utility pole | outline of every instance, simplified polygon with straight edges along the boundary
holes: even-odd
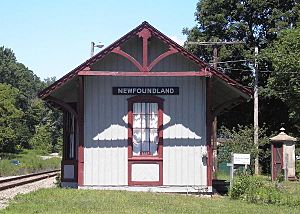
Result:
[[[254,74],[254,146],[255,144],[257,151],[258,149],[258,134],[259,130],[258,119],[258,64],[257,59],[258,51],[258,47],[255,47],[255,55]],[[258,175],[259,173],[259,166],[258,153],[257,156],[255,158],[255,174]]]
[[[243,44],[245,43],[241,41],[225,42],[219,42],[215,41],[217,42],[188,42],[188,44],[192,44],[204,46],[212,46],[213,48],[213,66],[217,71],[218,59],[218,48],[223,45],[228,45]],[[212,133],[211,137],[213,146],[213,162],[215,171],[216,171],[218,167],[217,162],[218,162],[217,155],[217,115],[212,115],[214,116],[214,120],[212,122]]]
[[[213,150],[213,154],[214,166],[216,172],[218,169],[218,165],[217,148],[217,117],[218,116],[214,115],[214,118],[212,122],[212,134]],[[217,66],[218,58],[218,47],[215,43],[215,45],[213,45],[213,66],[217,71],[218,64]],[[215,174],[214,177],[216,177]]]

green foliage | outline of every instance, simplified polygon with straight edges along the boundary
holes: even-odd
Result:
[[[37,172],[45,170],[43,171],[54,169],[59,169],[61,160],[60,158],[52,158],[44,160],[40,157],[41,153],[40,151],[30,150],[25,150],[18,154],[12,154],[8,156],[4,154],[0,154],[1,159],[0,162],[0,176],[4,176],[19,175]],[[16,160],[20,161],[20,165],[15,165],[11,163],[11,160]]]
[[[263,53],[263,59],[265,57],[272,62],[273,71],[268,81],[269,90],[266,92],[271,95],[279,97],[281,100],[287,104],[289,112],[289,118],[293,121],[293,125],[297,130],[296,134],[300,132],[300,107],[299,103],[300,97],[300,51],[300,28],[288,30],[282,31],[278,39],[273,43],[269,45],[267,49]]]
[[[254,177],[247,175],[243,175],[238,177],[234,179],[234,185],[233,185],[229,195],[233,199],[238,199],[245,195],[247,191],[254,189],[260,188],[262,185],[262,184],[261,180],[256,177]]]
[[[55,81],[55,78],[48,78],[43,82],[27,68],[21,63],[17,62],[16,58],[11,49],[0,47],[0,148],[1,152],[17,152],[18,150],[31,148],[29,142],[37,148],[38,142],[44,142],[39,149],[45,149],[45,152],[51,151],[58,152],[61,150],[62,140],[62,120],[60,112],[48,106],[46,106],[44,102],[36,97],[38,91]],[[41,141],[41,135],[47,137],[46,141]],[[46,132],[50,132],[50,140],[49,142],[49,135],[45,136]],[[43,129],[44,126],[47,126],[47,130]],[[50,142],[50,148],[50,150],[48,144]]]
[[[16,150],[16,148],[19,144],[17,143],[19,139],[18,137],[21,136],[20,129],[22,125],[22,119],[24,115],[22,111],[18,108],[17,104],[19,97],[19,91],[9,85],[0,83],[0,150],[3,151],[12,152]]]
[[[226,142],[218,147],[218,161],[221,162],[227,162],[227,163],[231,161],[231,153],[241,153],[250,154],[251,158],[251,170],[253,170],[255,157],[259,154],[260,160],[267,159],[270,155],[270,151],[261,149],[265,146],[268,145],[269,141],[268,137],[266,135],[266,131],[263,127],[259,131],[259,149],[257,150],[255,143],[254,145],[253,134],[254,132],[253,127],[247,126],[240,126],[239,124],[238,129],[234,128],[230,130],[224,127],[221,128],[220,135],[226,139]],[[267,164],[269,167],[269,161],[262,164]]]
[[[227,1],[219,0],[200,0],[197,5],[195,14],[197,25],[191,29],[184,29],[183,33],[188,35],[187,41],[244,41],[246,44],[234,45],[229,45],[220,47],[220,52],[219,56],[221,61],[253,59],[253,50],[256,45],[261,49],[265,48],[267,44],[276,39],[278,32],[283,29],[287,29],[296,26],[299,16],[299,5],[296,0],[289,0],[282,2],[273,0],[269,1],[259,0],[253,1],[231,0]],[[229,64],[220,64],[219,66],[223,68],[225,72],[235,79],[250,85],[252,81],[251,74],[251,62],[237,62]],[[207,60],[212,60],[212,47],[202,47],[195,45],[186,43],[186,47],[191,51]],[[240,69],[240,71],[233,70]]]
[[[7,48],[1,47],[0,48],[0,83],[6,83],[11,85],[16,88],[18,88],[22,95],[26,98],[25,103],[25,104],[26,105],[26,101],[36,96],[36,93],[40,90],[41,90],[44,85],[43,84],[36,75],[22,64],[22,63],[17,62],[16,58],[12,50]],[[26,106],[25,106],[23,107],[26,108]]]
[[[245,44],[226,45],[218,46],[219,53],[218,60],[225,63],[219,63],[218,68],[230,77],[244,85],[252,87],[253,81],[254,47],[258,46],[260,52],[277,39],[283,29],[294,29],[299,24],[300,10],[300,6],[299,1],[295,0],[280,1],[274,0],[269,1],[261,0],[252,1],[232,0],[225,1],[221,0],[199,0],[197,5],[195,14],[196,20],[196,26],[190,29],[185,28],[182,32],[188,36],[185,47],[194,54],[208,62],[213,60],[213,46],[204,46],[188,43],[191,42],[214,42],[243,41]],[[269,131],[277,131],[284,122],[285,127],[291,127],[290,131],[295,134],[300,134],[299,129],[295,130],[295,126],[299,125],[299,120],[290,120],[299,114],[297,103],[299,99],[298,96],[286,96],[285,92],[281,94],[281,90],[273,90],[271,85],[268,81],[270,73],[264,71],[273,70],[272,65],[273,61],[264,59],[259,61],[259,81],[259,102],[260,106],[259,117],[260,126],[264,124],[267,126]],[[239,106],[224,114],[218,118],[218,124],[231,128],[239,124],[248,125],[253,123],[253,103],[251,102]],[[290,80],[288,75],[277,80],[282,80],[282,86],[283,90],[290,90],[297,91],[293,88],[299,88],[296,83],[300,78],[295,75],[296,78]],[[287,62],[288,67],[293,67],[299,63],[297,54],[291,54],[292,61],[288,56],[281,57],[279,54],[277,60],[283,60]],[[299,41],[296,36],[289,43],[295,43],[288,48],[283,53],[288,52],[292,49],[297,50],[296,45]],[[290,103],[284,102],[288,99]],[[277,82],[274,82],[274,83],[277,87]]]
[[[36,127],[36,132],[34,136],[30,139],[29,143],[32,149],[33,148],[35,150],[41,151],[42,154],[46,154],[50,153],[52,149],[51,138],[51,134],[49,131],[49,125],[45,124],[47,125],[44,125]]]
[[[244,175],[245,176],[240,176],[235,179],[233,186],[230,192],[230,197],[233,199],[239,199],[247,201],[252,203],[267,204],[272,204],[292,206],[300,206],[300,199],[298,196],[299,192],[291,192],[284,186],[280,186],[276,183],[268,181],[262,177],[255,177]]]
[[[57,187],[61,187],[61,175],[59,172],[55,178],[55,186]]]
[[[297,160],[296,163],[296,175],[298,178],[299,180],[300,176],[300,160]]]

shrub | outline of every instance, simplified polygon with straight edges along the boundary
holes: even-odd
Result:
[[[296,163],[296,175],[299,179],[300,177],[300,160],[297,160]]]
[[[267,180],[261,177],[255,177],[246,175],[244,176],[240,176],[235,179],[234,183],[229,195],[231,199],[239,199],[247,201],[252,203],[263,204],[274,204],[281,205],[296,206],[300,206],[300,199],[296,194],[292,194],[285,190],[283,184],[278,185],[278,183],[274,182],[267,181]]]
[[[54,183],[56,187],[61,187],[61,174],[60,173],[56,175],[58,176],[55,177],[55,183]]]
[[[239,175],[234,181],[232,188],[230,192],[230,196],[233,200],[234,199],[244,198],[246,193],[248,193],[255,189],[259,188],[262,186],[262,182],[261,181],[258,177],[254,177],[247,175]]]

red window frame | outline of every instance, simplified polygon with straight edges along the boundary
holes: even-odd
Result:
[[[164,99],[161,98],[156,96],[135,96],[128,99],[128,157],[131,158],[138,159],[136,160],[143,159],[151,159],[162,158],[163,152],[163,105]],[[158,142],[157,155],[153,155],[143,154],[136,156],[133,155],[133,104],[136,103],[157,103],[158,107],[158,114],[157,112],[158,120]]]

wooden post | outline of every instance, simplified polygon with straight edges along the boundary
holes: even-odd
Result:
[[[258,149],[258,134],[259,130],[258,119],[258,66],[257,59],[258,51],[258,47],[255,47],[255,58],[254,83],[254,143],[256,146],[257,151]],[[255,173],[256,175],[259,174],[259,166],[258,153],[257,156],[255,158]]]

